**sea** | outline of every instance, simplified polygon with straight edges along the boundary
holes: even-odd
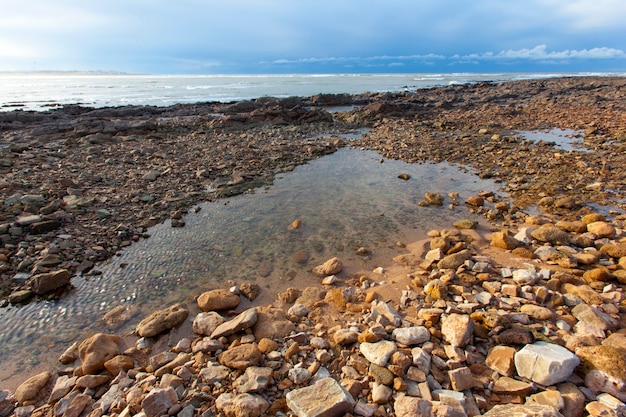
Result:
[[[443,73],[421,74],[274,74],[240,75],[140,75],[132,74],[31,72],[33,73],[0,73],[0,111],[25,110],[40,111],[71,104],[93,107],[136,105],[168,106],[180,103],[215,102],[230,102],[267,96],[278,97],[300,96],[307,97],[319,94],[346,93],[350,94],[410,91],[418,89],[489,81],[496,82],[513,80],[536,79],[564,76],[626,76],[626,72],[580,73]]]

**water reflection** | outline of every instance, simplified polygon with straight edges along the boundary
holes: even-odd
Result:
[[[186,228],[172,228],[167,222],[150,229],[151,238],[136,243],[105,264],[96,266],[103,275],[73,278],[74,290],[59,301],[33,303],[20,307],[11,307],[0,310],[3,327],[0,337],[2,363],[22,361],[19,368],[25,369],[45,352],[54,353],[56,358],[72,341],[82,339],[88,332],[107,331],[101,319],[106,312],[119,305],[131,304],[137,308],[137,315],[118,331],[130,332],[139,319],[154,310],[180,301],[192,304],[195,297],[207,289],[224,286],[225,280],[258,282],[266,299],[272,300],[277,292],[291,286],[301,286],[317,282],[310,269],[332,256],[339,256],[347,265],[369,271],[382,264],[388,264],[392,257],[403,252],[394,245],[397,240],[408,242],[421,239],[429,229],[449,227],[454,220],[468,215],[466,210],[417,206],[426,191],[459,192],[461,200],[480,190],[497,190],[495,185],[448,164],[411,165],[398,161],[382,160],[378,152],[343,149],[335,153],[311,162],[277,178],[274,185],[248,194],[201,205],[201,210],[185,217]],[[371,257],[357,256],[356,249],[362,246],[373,252]],[[290,232],[287,227],[296,219],[302,220],[302,227]],[[408,173],[412,179],[406,181],[396,178],[401,173]],[[31,348],[24,354],[24,345]]]

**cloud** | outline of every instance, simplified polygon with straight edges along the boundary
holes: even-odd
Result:
[[[398,61],[426,62],[446,59],[445,55],[433,54],[425,54],[423,55],[417,54],[411,55],[400,55],[394,56],[384,55],[364,57],[313,57],[294,59],[278,59],[271,62],[271,64],[283,65],[288,64],[304,64],[327,63],[356,64],[361,64],[388,63],[396,65],[400,64]],[[266,64],[269,62],[261,62]]]
[[[517,60],[540,61],[548,61],[553,62],[575,60],[595,60],[618,59],[626,59],[626,53],[619,49],[604,47],[598,47],[590,49],[554,51],[548,51],[547,45],[538,45],[531,49],[525,48],[514,50],[506,50],[496,53],[490,52],[469,54],[461,56],[457,55],[450,58],[464,62],[473,61],[498,61]]]

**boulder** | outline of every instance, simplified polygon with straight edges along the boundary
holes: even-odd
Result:
[[[18,403],[23,406],[32,404],[47,384],[52,376],[51,373],[46,371],[31,377],[18,386],[15,392],[14,396]]]
[[[166,309],[156,311],[144,319],[138,324],[136,329],[137,333],[140,337],[152,337],[164,332],[183,323],[187,317],[189,312],[180,304],[176,304]]]
[[[210,311],[229,310],[238,306],[240,302],[240,296],[225,289],[215,289],[203,293],[198,297],[197,301],[199,308],[203,311]]]
[[[336,381],[331,378],[325,378],[318,381],[313,385],[291,391],[286,395],[287,405],[298,417],[339,417],[351,412],[355,404],[353,397]]]
[[[122,342],[120,336],[109,334],[98,333],[81,342],[78,348],[79,357],[82,363],[81,368],[83,374],[94,374],[104,369],[104,363],[110,359],[120,354],[120,346]]]
[[[539,341],[532,344],[527,345],[515,354],[515,365],[518,375],[524,378],[527,378],[539,384],[549,386],[565,381],[572,373],[580,361],[577,356],[565,348],[556,344]]]
[[[70,283],[71,276],[68,270],[64,269],[35,275],[30,278],[30,283],[32,290],[35,294],[42,295],[62,287]]]

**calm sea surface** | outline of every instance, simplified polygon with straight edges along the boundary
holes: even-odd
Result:
[[[570,76],[595,75],[605,76],[610,75],[626,76],[626,73],[487,73],[415,74],[359,74],[293,75],[119,75],[58,73],[28,73],[22,74],[0,73],[0,112],[18,109],[31,110],[44,110],[54,106],[73,104],[97,107],[127,105],[148,105],[165,106],[174,104],[215,101],[226,102],[269,96],[277,97],[300,96],[306,97],[321,93],[339,93],[388,92],[407,91],[438,86],[486,81],[499,81],[553,77],[565,75]]]

